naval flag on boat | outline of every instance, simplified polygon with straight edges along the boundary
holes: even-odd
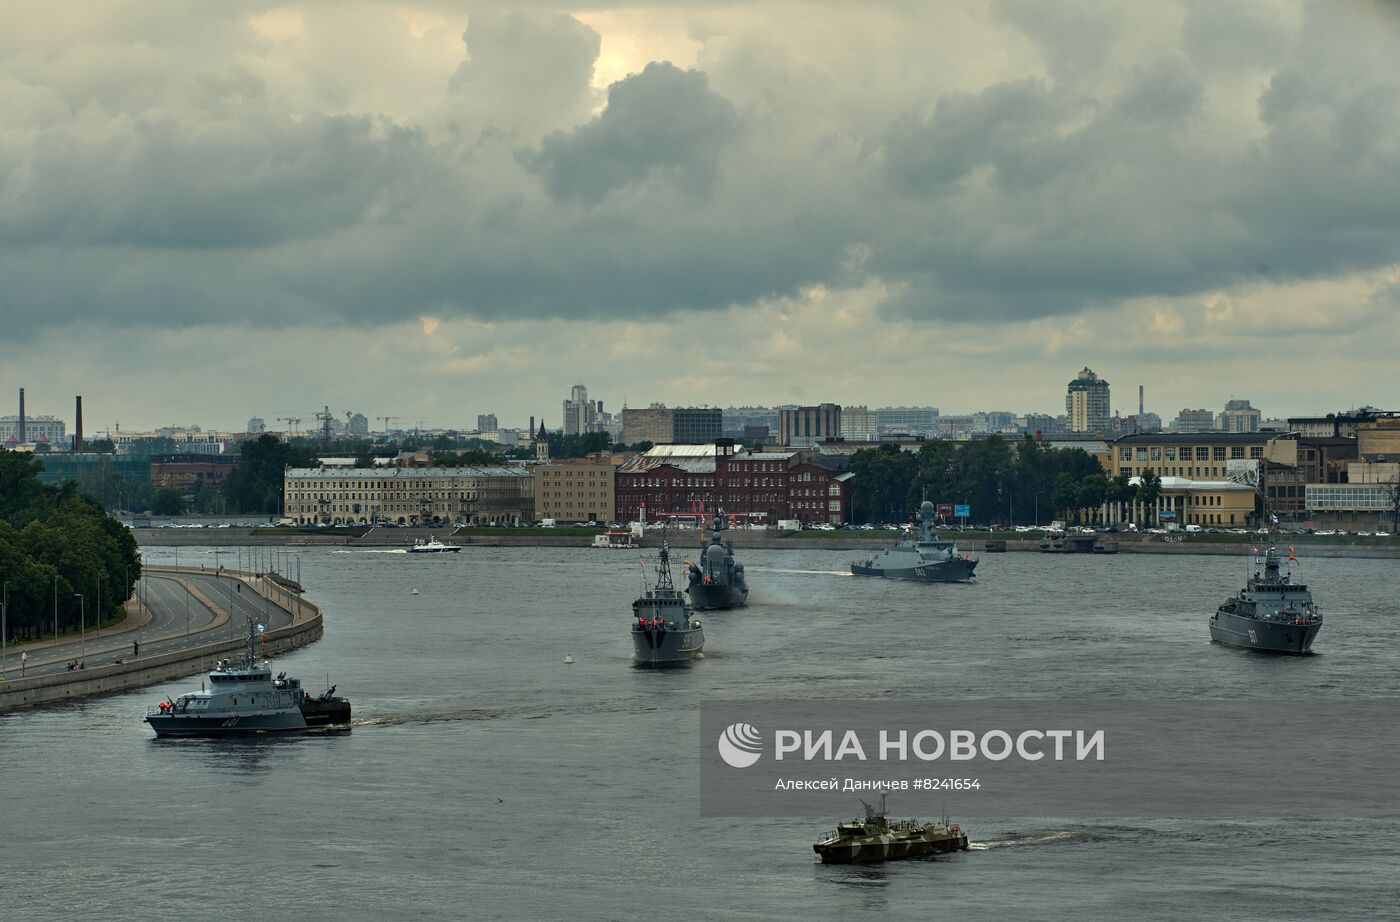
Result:
[[[260,623],[256,625],[258,633],[266,633],[266,626]]]

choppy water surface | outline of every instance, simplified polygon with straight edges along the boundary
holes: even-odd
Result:
[[[301,554],[302,581],[328,614],[325,639],[276,663],[314,685],[328,674],[353,701],[358,719],[353,733],[292,739],[156,743],[139,718],[148,702],[191,686],[190,680],[77,705],[0,717],[0,918],[187,918],[232,912],[263,918],[695,919],[816,919],[867,909],[907,918],[1368,918],[1394,913],[1400,902],[1400,823],[1369,820],[1075,821],[956,818],[973,831],[974,850],[942,859],[845,868],[816,865],[809,844],[835,820],[700,820],[697,801],[697,703],[711,697],[1400,697],[1400,630],[1391,560],[1306,559],[1303,572],[1328,620],[1309,659],[1253,655],[1209,644],[1205,617],[1244,581],[1244,561],[1213,557],[987,555],[974,586],[928,586],[845,577],[848,551],[744,552],[753,601],[746,611],[705,615],[709,655],[692,669],[653,673],[629,667],[628,604],[641,585],[636,554],[585,549],[467,549],[460,554],[418,557],[365,550],[310,549]],[[148,548],[154,562],[174,552]]]

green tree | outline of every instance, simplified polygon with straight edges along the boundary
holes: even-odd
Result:
[[[504,458],[503,454],[475,449],[465,449],[455,453],[447,452],[434,454],[433,461],[434,466],[441,467],[472,467],[497,466],[501,464]]]
[[[579,458],[600,452],[606,452],[612,450],[612,440],[610,434],[603,432],[565,435],[558,433],[547,433],[547,439],[551,458]]]
[[[141,568],[135,542],[129,530],[105,514],[97,503],[79,493],[75,482],[45,487],[37,479],[42,467],[30,456],[0,450],[0,570],[10,585],[9,627],[12,635],[21,638],[33,637],[53,625],[53,607],[56,598],[60,628],[76,628],[81,608],[73,594],[78,591],[84,595],[89,625],[111,617],[128,597]]]
[[[162,487],[152,491],[151,510],[155,515],[178,515],[185,513],[185,502],[183,494],[177,489],[170,487]]]
[[[221,488],[229,510],[242,513],[275,514],[281,510],[281,496],[285,468],[290,467],[312,467],[318,463],[317,449],[303,440],[300,444],[283,442],[268,434],[239,443],[240,464],[223,481]]]
[[[1148,522],[1152,525],[1156,525],[1156,507],[1157,501],[1162,491],[1162,484],[1160,476],[1150,469],[1141,474],[1138,490],[1138,498],[1148,517]]]
[[[191,499],[191,504],[197,513],[207,515],[218,511],[221,498],[220,491],[213,487],[205,480],[199,479],[196,483]]]
[[[1051,500],[1054,507],[1062,512],[1067,520],[1074,519],[1077,523],[1077,515],[1075,515],[1075,507],[1078,500],[1078,494],[1077,485],[1072,475],[1067,472],[1062,472],[1057,475],[1051,493]]]
[[[1120,520],[1122,517],[1123,507],[1127,506],[1130,510],[1136,502],[1138,487],[1131,482],[1131,476],[1127,470],[1123,470],[1108,482],[1105,499],[1111,504],[1115,505],[1118,510]]]
[[[853,506],[852,517],[862,521],[901,521],[909,514],[908,499],[918,468],[918,458],[912,453],[903,451],[895,445],[887,444],[875,448],[858,450],[851,458],[851,471],[854,475]]]
[[[1076,504],[1078,508],[1090,511],[1092,521],[1094,516],[1104,503],[1109,489],[1109,478],[1102,471],[1088,475],[1080,482],[1076,491]]]

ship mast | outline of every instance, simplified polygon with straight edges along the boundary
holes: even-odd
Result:
[[[658,593],[665,591],[674,593],[674,585],[670,568],[669,551],[669,545],[663,530],[663,540],[658,557],[656,577],[656,589]]]

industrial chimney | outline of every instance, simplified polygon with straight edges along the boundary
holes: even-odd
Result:
[[[1141,417],[1144,413],[1144,385],[1140,384],[1139,387],[1139,405],[1138,416]]]
[[[24,444],[27,442],[26,421],[25,394],[25,390],[22,386],[19,390],[19,408],[17,434],[17,440],[19,444]]]
[[[530,437],[533,441],[535,431],[534,423],[535,417],[531,415],[529,429]]]
[[[75,431],[73,443],[73,452],[79,452],[83,450],[83,429],[82,406],[82,398],[80,395],[75,398],[76,403],[75,412]]]

